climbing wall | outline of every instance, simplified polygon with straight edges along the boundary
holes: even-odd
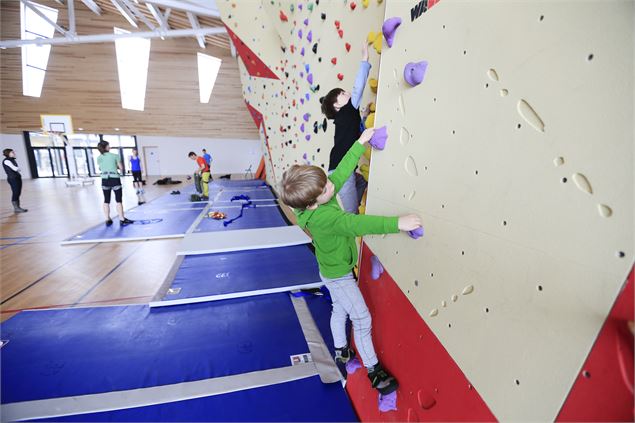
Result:
[[[299,163],[315,164],[326,169],[334,135],[332,121],[327,121],[320,111],[320,98],[333,88],[339,87],[351,91],[361,58],[361,47],[369,38],[374,41],[369,48],[369,61],[372,66],[369,79],[378,77],[382,38],[373,36],[381,30],[386,5],[381,1],[285,1],[244,2],[222,0],[217,2],[225,24],[230,30],[244,65],[242,71],[243,93],[248,104],[262,114],[266,136],[268,140],[273,173],[266,173],[270,183],[275,183],[291,165]],[[374,100],[375,95],[367,85],[361,104],[364,109]],[[266,75],[258,63],[265,65],[269,71]],[[244,44],[244,53],[239,49]]]
[[[375,126],[387,125],[389,139],[385,150],[373,152],[366,213],[388,215],[417,213],[422,216],[426,235],[417,241],[404,235],[367,237],[366,242],[497,419],[504,420],[555,420],[633,264],[633,3],[628,1],[548,2],[502,2],[443,0],[428,10],[418,7],[426,2],[386,2],[386,17],[401,17],[392,48],[383,47]],[[408,373],[411,363],[397,364],[396,374]],[[404,70],[408,79],[424,78],[413,87],[404,80]]]

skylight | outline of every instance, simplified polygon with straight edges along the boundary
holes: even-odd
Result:
[[[40,97],[42,90],[51,48],[50,44],[40,46],[32,44],[21,47],[22,53],[22,71],[23,95],[35,97]],[[25,5],[24,3],[20,3],[21,31],[21,39],[30,40],[35,39],[52,38],[54,34],[55,30],[54,26]],[[31,2],[30,4],[38,10],[52,22],[57,22],[58,11],[52,8]]]
[[[197,53],[199,86],[200,103],[209,103],[214,85],[222,62],[221,59],[201,53]]]
[[[122,108],[127,109],[142,111],[144,110],[145,98],[151,41],[147,39],[135,37],[115,39],[115,43]],[[127,34],[131,32],[118,28],[114,27],[114,34]]]

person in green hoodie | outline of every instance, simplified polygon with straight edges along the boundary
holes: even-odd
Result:
[[[347,317],[351,318],[357,349],[367,370],[371,385],[383,395],[393,392],[398,388],[398,381],[381,366],[375,352],[371,335],[371,317],[352,270],[357,263],[358,255],[355,237],[370,234],[388,234],[414,230],[422,226],[420,217],[413,214],[397,217],[358,215],[342,211],[335,196],[355,169],[368,141],[372,138],[375,129],[369,128],[362,133],[358,141],[354,143],[331,175],[327,177],[323,169],[316,166],[294,165],[283,176],[280,186],[280,197],[284,203],[293,208],[299,225],[311,234],[320,271],[321,278],[330,292],[333,304],[331,328],[336,349],[336,360],[345,363],[354,358],[354,351],[349,348],[346,335]]]

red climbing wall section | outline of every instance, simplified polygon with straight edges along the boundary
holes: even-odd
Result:
[[[601,331],[558,417],[558,421],[610,421],[617,422],[635,420],[635,407],[633,395],[634,373],[633,355],[634,357],[633,333],[629,326],[634,320],[634,274],[632,270],[625,287],[618,298]]]
[[[387,272],[377,280],[370,278],[372,252],[364,245],[360,273],[360,286],[373,317],[373,338],[380,360],[398,379],[400,383],[397,402],[398,410],[384,413],[379,413],[377,393],[371,387],[364,370],[358,371],[348,377],[347,390],[361,421],[495,421],[493,415],[457,365],[431,331]]]
[[[236,35],[226,24],[225,26],[238,54],[244,63],[247,70],[250,75],[264,78],[279,79],[252,50],[239,38]]]

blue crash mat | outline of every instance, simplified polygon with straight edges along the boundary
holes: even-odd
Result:
[[[341,384],[323,384],[317,375],[305,379],[209,397],[150,406],[115,411],[39,420],[36,421],[76,421],[80,422],[91,421],[158,421],[177,422],[181,421],[202,422],[208,421],[217,422],[357,422],[357,417]]]
[[[268,186],[264,181],[256,179],[252,180],[235,180],[219,179],[215,179],[209,184],[210,188],[215,187],[233,188],[240,187],[253,187]]]
[[[171,301],[192,298],[206,297],[249,292],[253,294],[274,289],[282,289],[286,287],[321,284],[317,262],[314,255],[307,245],[294,246],[223,253],[186,256],[183,260],[175,276],[171,288],[180,288],[179,293],[163,297],[163,301]]]
[[[259,190],[244,191],[230,190],[226,191],[222,191],[218,197],[214,197],[214,202],[229,202],[234,197],[242,195],[248,196],[250,200],[275,200],[276,198],[273,194],[269,189],[257,189]]]
[[[0,325],[3,340],[10,341],[2,348],[1,365],[2,403],[7,403],[132,389],[205,379],[289,366],[291,355],[307,353],[308,347],[288,294],[281,293],[255,297],[156,309],[141,305],[22,312]]]
[[[62,243],[83,243],[133,240],[183,236],[188,229],[202,212],[199,208],[179,210],[168,208],[163,209],[153,208],[149,210],[137,209],[127,212],[126,217],[136,222],[124,227],[120,226],[118,218],[113,219],[114,223],[110,227],[102,223],[67,239]]]
[[[236,217],[241,213],[240,202],[236,202],[237,207],[225,208],[219,205],[216,209],[213,204],[209,210],[212,211],[217,210],[222,211],[227,214],[226,220],[217,220],[209,218],[203,218],[193,232],[211,232],[228,230],[247,229],[288,226],[278,206],[273,207],[268,204],[251,203],[256,208],[245,208],[243,211],[243,216],[237,219],[225,227],[222,223]]]

